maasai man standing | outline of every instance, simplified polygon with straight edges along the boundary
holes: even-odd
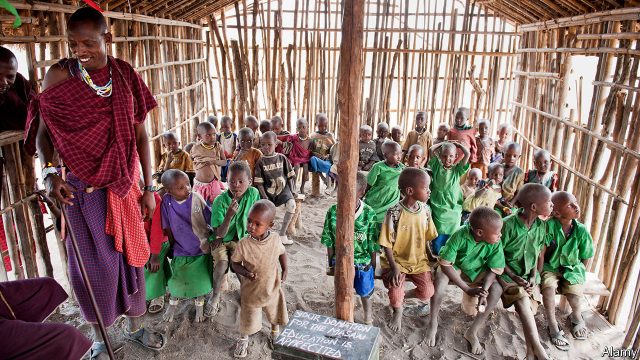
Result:
[[[144,124],[147,113],[157,105],[151,93],[141,78],[127,62],[107,56],[107,45],[113,40],[102,14],[91,8],[81,8],[70,17],[67,27],[68,43],[74,58],[63,59],[48,70],[43,83],[43,92],[30,102],[27,129],[27,149],[33,151],[33,139],[36,138],[38,152],[44,166],[42,177],[49,194],[68,207],[68,222],[76,237],[105,326],[111,326],[120,315],[127,316],[128,326],[124,333],[125,338],[151,349],[161,349],[167,341],[163,335],[142,326],[141,316],[146,312],[143,267],[150,257],[142,220],[151,216],[156,206],[153,194],[149,144]],[[72,246],[66,241],[69,254],[69,277],[85,320],[93,324],[97,339],[101,340],[92,306],[84,285]],[[97,341],[92,347],[92,357],[106,357],[104,342]],[[57,174],[58,159],[62,160],[66,169],[66,180]],[[138,185],[141,169],[145,185],[142,191]]]

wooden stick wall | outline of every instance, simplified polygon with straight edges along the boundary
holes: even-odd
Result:
[[[178,132],[183,145],[195,140],[195,124],[206,119],[212,98],[206,86],[208,70],[203,27],[192,23],[146,16],[105,11],[105,15],[114,38],[110,51],[112,55],[130,62],[141,75],[158,102],[159,107],[150,113],[146,124],[151,143],[154,163],[158,165],[162,149],[160,137],[165,130]],[[14,278],[34,277],[40,275],[54,276],[49,252],[60,253],[60,259],[66,274],[66,251],[58,235],[58,249],[48,249],[42,216],[36,197],[31,194],[33,190],[24,188],[24,180],[16,169],[21,169],[20,159],[12,152],[22,138],[20,133],[8,138],[6,133],[1,139],[3,156],[7,161],[4,191],[2,195],[2,211]],[[68,16],[77,9],[77,5],[39,2],[30,3],[11,1],[26,21],[19,29],[13,31],[3,19],[0,44],[19,44],[27,56],[28,69],[19,69],[38,90],[47,69],[61,58],[69,56],[64,30]],[[7,279],[4,267],[0,265],[0,280]]]
[[[640,58],[637,52],[640,48],[638,8],[608,11],[604,13],[521,26],[523,33],[518,49],[517,82],[513,106],[513,119],[518,139],[524,146],[522,162],[531,165],[533,151],[540,147],[549,150],[561,176],[561,188],[573,193],[580,202],[583,222],[589,227],[594,240],[596,254],[589,270],[596,271],[612,294],[601,302],[601,310],[612,323],[628,324],[628,335],[623,346],[638,348],[640,308],[637,294],[640,290],[637,274],[640,243],[639,211],[640,171],[640,88],[637,81]],[[569,81],[575,56],[589,54],[597,57],[597,69],[593,81],[573,83]],[[583,87],[593,87],[590,111],[582,114],[581,107]],[[578,95],[577,106],[570,106],[568,96],[570,89]],[[632,315],[622,310],[623,306],[630,310]]]
[[[412,126],[415,113],[420,110],[427,111],[430,125],[434,132],[440,122],[452,122],[452,112],[459,106],[471,107],[476,118],[491,118],[495,125],[508,121],[511,109],[508,103],[513,78],[509,71],[515,67],[515,50],[520,34],[514,26],[499,18],[482,12],[470,2],[462,5],[452,0],[440,1],[378,0],[367,3],[365,11],[365,42],[360,122],[372,125],[384,121],[403,126],[405,135]],[[340,2],[316,1],[291,1],[292,8],[285,7],[282,1],[245,0],[221,14],[208,18],[214,69],[212,75],[217,85],[216,112],[234,116],[239,127],[246,115],[252,114],[266,120],[277,114],[283,117],[288,126],[294,127],[294,116],[309,118],[313,130],[314,115],[320,111],[329,114],[331,129],[336,130],[338,111],[336,97],[340,35],[342,24]]]

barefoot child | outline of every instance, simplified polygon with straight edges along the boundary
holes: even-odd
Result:
[[[285,245],[293,244],[293,241],[288,239],[286,232],[288,228],[296,209],[295,194],[294,195],[295,183],[295,173],[288,159],[283,155],[275,152],[276,142],[276,136],[274,132],[269,131],[262,135],[261,144],[261,148],[263,155],[256,163],[255,172],[253,183],[257,187],[262,199],[266,199],[272,201],[276,207],[284,205],[286,210],[281,227],[278,234],[281,242]]]
[[[504,274],[500,277],[499,282],[503,288],[502,301],[505,308],[515,305],[516,311],[522,323],[527,347],[527,358],[549,359],[540,341],[534,317],[541,299],[538,285],[540,281],[539,271],[542,267],[544,259],[543,249],[547,240],[547,228],[545,222],[538,218],[550,216],[554,205],[551,201],[551,192],[545,187],[539,184],[525,184],[517,195],[517,201],[521,207],[514,213],[504,219],[501,241],[503,246],[506,265]]]
[[[361,125],[359,132],[359,155],[358,170],[368,172],[374,164],[380,160],[377,156],[376,149],[376,145],[372,138],[372,128],[367,125]]]
[[[489,315],[495,308],[502,292],[500,285],[495,280],[497,275],[503,274],[505,263],[503,250],[500,240],[500,234],[503,224],[500,215],[491,209],[484,207],[478,207],[472,212],[469,219],[469,223],[464,225],[454,232],[440,252],[439,264],[440,268],[435,277],[435,293],[431,300],[431,313],[427,327],[426,338],[427,345],[432,347],[436,345],[436,336],[438,325],[438,315],[450,281],[457,285],[463,291],[466,298],[470,298],[477,304],[475,310],[477,314],[473,322],[464,335],[470,346],[470,352],[477,355],[481,354],[484,350],[478,338],[478,331],[480,327],[487,327],[486,321]]]
[[[438,233],[438,237],[432,242],[433,252],[437,256],[440,249],[446,242],[448,238],[457,228],[460,224],[462,213],[463,196],[460,184],[460,179],[469,169],[469,150],[459,143],[444,142],[433,146],[430,151],[433,155],[428,165],[432,169],[431,195],[430,202],[433,213],[433,217]],[[462,159],[456,163],[456,147],[464,154]]]
[[[181,171],[172,169],[166,171],[162,177],[162,183],[167,192],[163,197],[162,206],[162,228],[168,235],[171,247],[170,252],[173,256],[171,263],[172,275],[167,282],[170,295],[170,304],[164,315],[164,321],[172,322],[175,314],[179,299],[195,299],[196,313],[195,322],[203,322],[204,296],[212,291],[211,274],[211,259],[209,254],[204,254],[200,247],[200,242],[207,240],[210,235],[210,230],[208,226],[211,216],[211,210],[199,194],[191,191],[187,175]]]
[[[482,179],[482,175],[480,169],[473,168],[469,170],[469,171],[465,180],[464,184],[460,185],[463,193],[463,199],[467,199],[470,196],[474,194],[477,188],[478,182]]]
[[[376,130],[377,138],[375,139],[376,149],[376,153],[379,160],[384,158],[382,151],[382,145],[385,141],[389,139],[390,131],[388,124],[386,122],[382,122],[377,124]]]
[[[550,337],[553,344],[560,350],[568,351],[569,343],[563,332],[559,327],[556,318],[556,308],[555,299],[556,293],[564,294],[571,307],[570,319],[572,326],[572,334],[575,339],[582,340],[586,339],[588,332],[582,314],[580,300],[583,295],[583,285],[586,279],[586,267],[588,260],[594,256],[593,241],[586,227],[577,220],[580,215],[580,208],[575,197],[568,192],[560,191],[552,194],[553,209],[552,218],[547,221],[547,229],[548,243],[545,253],[545,260],[542,275],[541,288]]]
[[[450,130],[448,134],[448,141],[456,141],[462,144],[469,152],[469,162],[473,163],[477,162],[477,152],[476,139],[475,139],[477,131],[472,125],[468,124],[469,114],[469,108],[461,107],[456,110],[454,121],[454,125]],[[456,161],[463,156],[462,152],[458,150]]]
[[[268,320],[271,324],[271,333],[270,338],[272,342],[279,334],[279,326],[288,324],[286,300],[281,284],[287,278],[287,259],[285,249],[276,233],[270,231],[274,224],[276,208],[269,200],[258,200],[249,210],[247,222],[247,235],[239,241],[231,258],[231,267],[241,280],[240,297],[240,321],[239,331],[241,336],[234,351],[234,357],[243,358],[247,356],[248,342],[248,337],[258,332],[262,327],[262,311],[266,314]],[[282,271],[280,275],[278,269],[278,263]]]
[[[426,125],[426,112],[421,111],[416,114],[415,121],[415,128],[408,133],[406,138],[403,144],[403,156],[406,157],[408,150],[412,145],[416,144],[420,145],[424,149],[430,149],[433,143],[432,135],[425,125]],[[420,167],[424,167],[428,161],[428,157],[421,159]]]
[[[329,186],[326,176],[330,171],[331,164],[329,150],[336,142],[333,134],[328,131],[328,119],[326,114],[320,113],[316,115],[316,125],[317,131],[311,135],[312,147],[311,145],[312,155],[309,164],[310,171],[318,173],[327,186]]]
[[[166,170],[173,169],[180,170],[188,174],[193,175],[193,165],[189,154],[180,148],[180,142],[176,134],[172,132],[167,132],[162,135],[165,151],[162,155],[160,163],[154,176],[155,178],[159,179]]]
[[[221,170],[227,163],[221,144],[216,141],[216,134],[215,127],[209,122],[204,122],[197,126],[198,137],[200,142],[191,149],[191,156],[193,160],[193,166],[196,172],[194,182],[193,190],[201,195],[209,205],[224,190],[224,186],[222,182]]]
[[[478,121],[478,134],[475,139],[477,150],[477,161],[472,164],[472,168],[477,168],[481,170],[483,179],[487,176],[487,169],[495,153],[495,142],[489,135],[489,128],[490,124],[489,120],[483,119]]]
[[[550,154],[546,150],[540,149],[534,153],[534,165],[535,169],[527,171],[524,176],[524,183],[535,183],[544,185],[553,192],[558,189],[559,178],[556,172],[550,170],[551,162]]]
[[[364,314],[364,324],[372,325],[372,303],[370,298],[374,290],[374,275],[376,264],[376,253],[379,249],[377,235],[378,230],[375,222],[376,212],[361,200],[367,189],[367,179],[365,173],[357,172],[356,191],[357,197],[354,230],[354,263],[355,267],[354,286],[356,292],[360,297]],[[321,240],[322,244],[327,247],[327,254],[329,266],[329,272],[332,276],[335,265],[335,245],[337,214],[337,205],[332,205],[326,214]]]
[[[283,148],[286,142],[290,147],[288,154],[288,158],[294,168],[297,177],[302,169],[302,180],[299,193],[304,195],[304,189],[305,185],[308,180],[309,162],[312,155],[311,148],[311,140],[308,135],[308,122],[303,118],[299,118],[296,123],[296,128],[297,134],[278,136],[278,140],[283,143]]]
[[[376,213],[376,222],[380,227],[387,211],[391,206],[397,203],[400,198],[400,191],[398,187],[398,178],[401,172],[406,166],[400,162],[402,155],[401,149],[399,144],[393,141],[388,141],[383,144],[383,152],[385,160],[374,164],[367,176],[367,181],[369,186],[365,196],[365,203],[373,208]]]
[[[212,206],[211,225],[215,236],[211,237],[209,241],[201,243],[201,247],[213,256],[213,283],[214,287],[205,309],[205,316],[210,317],[219,312],[222,282],[229,268],[229,262],[238,241],[247,235],[247,215],[252,205],[260,199],[260,195],[257,189],[251,186],[251,172],[246,162],[239,161],[229,164],[228,189],[215,199]]]
[[[420,169],[412,168],[405,168],[400,175],[397,184],[403,196],[402,200],[388,209],[380,232],[379,243],[384,252],[381,258],[381,263],[383,282],[388,291],[389,300],[394,314],[389,324],[390,329],[395,332],[401,329],[404,298],[416,298],[422,302],[427,302],[434,293],[434,289],[429,264],[429,258],[433,258],[428,243],[438,236],[429,208],[426,203],[429,199],[430,192],[429,188],[430,180],[429,175]],[[416,288],[405,293],[405,280],[412,281]]]
[[[518,190],[522,187],[524,179],[524,172],[517,164],[521,155],[521,148],[519,144],[514,142],[509,142],[504,148],[504,156],[502,163],[504,166],[504,178],[502,186],[502,194],[501,205],[506,208],[513,209],[513,200]]]
[[[438,127],[437,131],[437,135],[433,142],[434,145],[448,140],[448,135],[450,130],[449,125],[445,123],[441,123]]]
[[[252,129],[247,127],[240,129],[238,135],[240,147],[234,154],[233,159],[234,162],[239,161],[245,161],[248,165],[251,171],[252,177],[255,172],[255,165],[262,155],[261,151],[254,147],[255,142],[254,139],[254,133]]]
[[[146,301],[150,301],[148,311],[153,314],[161,311],[164,307],[164,297],[166,293],[168,280],[171,276],[171,267],[167,258],[170,246],[168,238],[164,233],[162,227],[162,199],[158,192],[154,192],[154,196],[156,203],[156,207],[152,217],[149,221],[144,222],[145,231],[148,239],[151,253],[149,262],[146,265],[144,270],[146,294]]]
[[[422,166],[423,161],[425,157],[424,154],[424,150],[422,146],[418,144],[413,144],[415,145],[410,146],[407,152],[406,161],[406,166],[416,168],[422,169],[426,169]]]

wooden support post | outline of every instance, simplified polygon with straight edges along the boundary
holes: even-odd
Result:
[[[364,0],[345,0],[343,4],[344,12],[339,66],[340,80],[337,93],[340,112],[339,137],[341,139],[340,154],[341,161],[338,166],[339,181],[338,188],[337,222],[336,239],[336,264],[335,289],[336,317],[346,321],[353,321],[353,281],[354,277],[353,250],[354,221],[356,201],[356,195],[353,190],[356,186],[357,158],[349,155],[356,153],[358,145],[358,127],[360,116],[362,69],[363,26],[364,18]]]

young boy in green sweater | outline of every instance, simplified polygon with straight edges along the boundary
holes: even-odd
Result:
[[[505,272],[499,280],[503,288],[502,301],[505,308],[515,305],[516,311],[522,323],[527,349],[527,358],[547,359],[549,358],[541,344],[534,318],[538,305],[542,301],[538,286],[540,281],[539,270],[541,270],[544,259],[544,247],[547,240],[547,230],[545,222],[539,218],[550,216],[553,208],[550,190],[541,184],[526,184],[520,190],[516,199],[520,208],[504,219],[501,239],[506,263]]]
[[[467,296],[477,299],[477,315],[472,324],[464,334],[465,339],[469,342],[471,353],[478,355],[484,351],[477,334],[480,326],[485,326],[488,316],[496,306],[502,292],[502,288],[495,280],[497,275],[502,275],[505,265],[504,253],[500,239],[501,230],[503,225],[500,215],[492,209],[485,207],[478,207],[471,212],[468,223],[456,230],[441,249],[439,259],[440,268],[435,277],[435,293],[431,300],[431,313],[427,327],[426,342],[428,346],[435,347],[438,322],[438,315],[448,285],[450,281],[460,287]]]
[[[360,296],[363,308],[364,316],[364,323],[370,325],[373,321],[371,309],[371,301],[370,297],[373,293],[374,287],[374,273],[376,265],[376,253],[379,249],[377,238],[377,230],[375,219],[376,216],[375,211],[361,200],[367,188],[367,179],[363,172],[358,172],[356,182],[357,203],[356,208],[354,230],[354,264],[355,268],[354,285],[356,293]],[[332,205],[329,209],[326,214],[321,240],[322,244],[327,247],[327,254],[329,265],[329,273],[333,275],[333,270],[335,266],[335,245],[337,214],[337,205]]]
[[[575,197],[568,192],[560,191],[552,194],[553,209],[552,218],[547,221],[547,234],[548,238],[542,274],[541,290],[551,341],[559,350],[568,351],[569,343],[563,331],[559,329],[555,314],[556,308],[555,297],[557,293],[564,295],[571,307],[570,319],[572,324],[572,334],[575,339],[582,340],[586,339],[588,331],[581,313],[580,300],[583,294],[583,285],[586,280],[586,267],[588,260],[594,256],[593,241],[589,232],[585,226],[577,220],[580,215],[580,208]]]
[[[230,259],[239,240],[247,235],[247,219],[249,211],[254,203],[260,200],[260,195],[256,187],[251,187],[252,179],[251,171],[247,163],[243,161],[230,163],[227,178],[228,189],[217,197],[212,204],[211,227],[215,235],[209,238],[208,242],[201,244],[202,250],[213,255],[213,290],[210,295],[205,308],[205,316],[210,317],[216,314],[220,307],[221,288],[224,277],[229,269]]]

